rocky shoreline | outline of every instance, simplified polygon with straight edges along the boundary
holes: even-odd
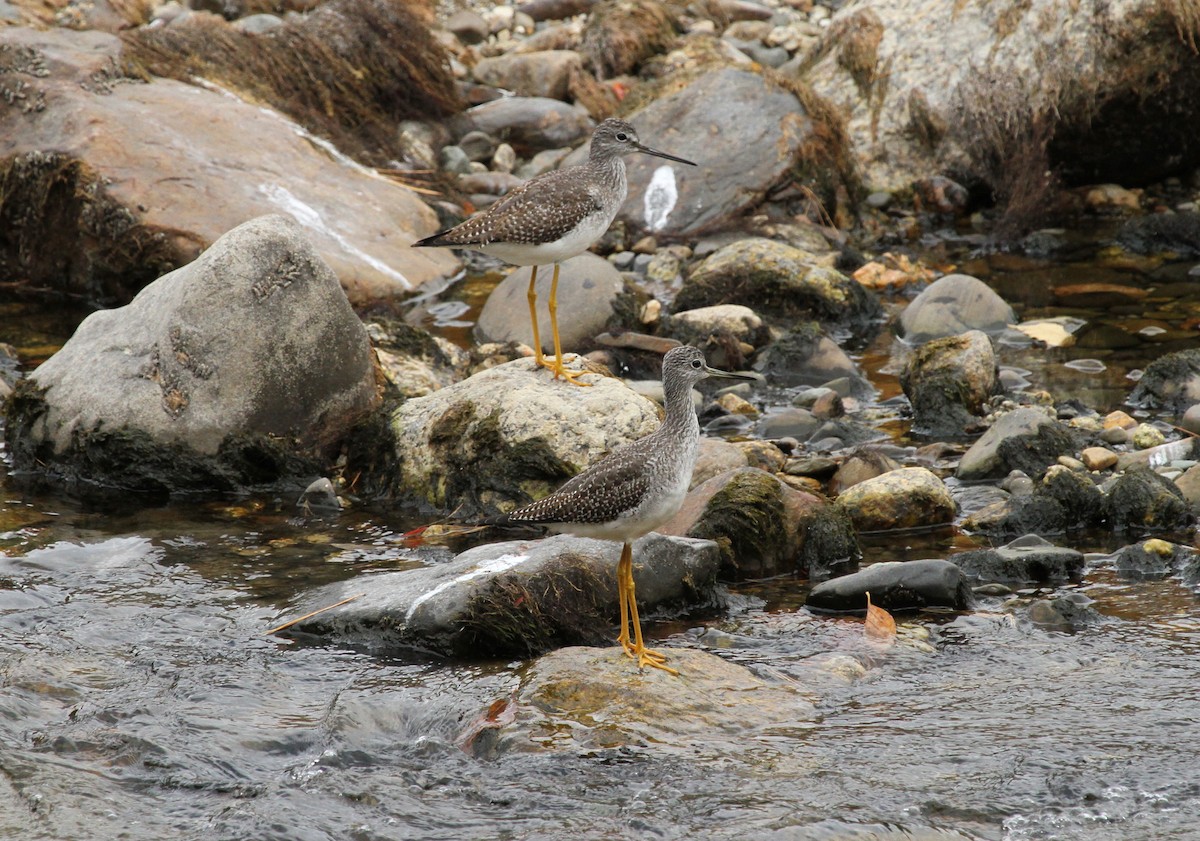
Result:
[[[921,36],[937,9],[909,25],[885,4],[860,0],[835,12],[819,3],[735,0],[684,9],[652,2],[550,3],[422,12],[378,37],[422,43],[424,69],[387,67],[423,89],[398,105],[378,91],[359,91],[353,104],[373,119],[333,130],[299,106],[314,94],[219,63],[216,50],[184,66],[177,55],[197,37],[273,52],[346,26],[366,4],[383,17],[395,4],[331,1],[316,12],[118,6],[49,29],[30,5],[0,1],[26,24],[0,27],[0,219],[0,275],[102,305],[51,360],[23,378],[0,366],[11,468],[65,484],[161,494],[299,492],[320,478],[341,498],[409,505],[468,523],[541,497],[615,447],[646,434],[659,422],[653,384],[663,352],[681,342],[702,348],[715,366],[758,373],[758,382],[696,396],[706,440],[684,510],[638,549],[638,593],[666,614],[719,607],[719,582],[787,574],[810,580],[813,610],[862,611],[866,593],[889,610],[971,610],[980,598],[1007,599],[1051,628],[1081,628],[1095,617],[1059,597],[1020,603],[1021,588],[1077,582],[1097,562],[1200,584],[1193,523],[1200,500],[1200,349],[1175,349],[1148,366],[1120,411],[1106,412],[1020,384],[996,361],[1000,341],[1015,332],[1052,346],[1072,335],[1017,313],[984,279],[893,254],[943,226],[1002,234],[1026,257],[1058,248],[1053,230],[1024,235],[1034,196],[1081,214],[1123,214],[1121,259],[1173,263],[1200,257],[1200,148],[1157,123],[1123,146],[1132,161],[1148,133],[1176,144],[1179,177],[1148,193],[1080,180],[1079,171],[1113,175],[1123,167],[1072,133],[1084,114],[1105,134],[1115,132],[1135,91],[1150,107],[1200,88],[1200,78],[1183,72],[1169,89],[1151,81],[1189,55],[1180,24],[1159,8],[1116,30],[1099,21],[1046,40],[1020,12],[963,14],[946,37]],[[525,270],[515,270],[491,292],[465,348],[397,317],[417,291],[416,314],[463,268],[493,268],[479,257],[412,249],[408,245],[545,170],[579,161],[594,121],[615,112],[633,121],[644,140],[701,164],[677,176],[650,160],[631,162],[629,200],[596,250],[565,263],[560,324],[592,388],[555,383],[530,360]],[[381,640],[443,654],[527,655],[606,639],[615,603],[606,544],[555,538],[473,546],[447,563],[371,579],[372,596],[302,623],[304,632]],[[956,529],[989,548],[859,571],[858,535]],[[903,440],[871,410],[879,391],[849,351],[886,329],[898,336]],[[1088,59],[1088,80],[1057,60],[1038,91],[1015,92],[994,80],[1053,48]],[[1109,531],[1126,545],[1103,560],[1057,545],[1086,530]],[[970,92],[1009,112],[1010,147],[985,131]],[[1075,150],[1058,183],[1029,184],[1029,166]],[[952,51],[994,46],[986,72]],[[340,600],[361,583],[312,594],[311,608]],[[352,70],[357,59],[342,45],[332,52]],[[1075,294],[1138,295],[1097,286]],[[946,55],[911,56],[935,42]],[[1132,17],[1149,4],[1117,3]]]

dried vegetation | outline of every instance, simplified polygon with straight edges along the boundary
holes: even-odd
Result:
[[[159,29],[141,29],[123,34],[127,71],[134,75],[146,73],[188,81],[198,76],[275,107],[354,158],[378,165],[401,154],[397,120],[449,116],[463,107],[444,52],[419,18],[404,0],[335,0],[304,18],[262,34],[245,33],[215,16],[197,15],[176,25]]]

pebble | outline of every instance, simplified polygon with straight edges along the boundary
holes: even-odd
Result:
[[[1100,434],[1101,440],[1109,444],[1119,445],[1127,443],[1129,439],[1129,432],[1121,427],[1110,427],[1104,429]]]
[[[1099,471],[1108,469],[1116,464],[1118,457],[1116,453],[1103,447],[1087,447],[1080,454],[1083,465],[1090,471]]]
[[[1161,431],[1155,427],[1146,423],[1141,423],[1132,431],[1131,440],[1134,446],[1138,449],[1147,449],[1158,446],[1165,443],[1165,437]]]
[[[449,145],[442,148],[438,155],[440,167],[451,174],[464,175],[471,171],[470,168],[471,160],[465,151],[457,145]]]
[[[501,143],[495,150],[492,156],[492,169],[497,172],[504,173],[512,173],[516,165],[516,153],[512,146],[506,143]]]
[[[893,197],[890,192],[881,191],[877,191],[870,194],[866,200],[867,205],[872,208],[882,210],[887,208],[893,202]]]
[[[621,271],[626,271],[632,269],[636,256],[632,251],[621,251],[611,254],[608,258],[617,269]]]
[[[1074,472],[1086,472],[1088,469],[1083,461],[1069,456],[1064,455],[1057,458],[1057,463],[1065,467]]]
[[[751,417],[757,417],[758,411],[751,403],[734,393],[728,392],[718,397],[716,401],[723,409],[732,414],[736,414]]]
[[[481,161],[491,158],[496,148],[495,141],[485,132],[474,130],[464,135],[459,141],[457,145],[466,155],[470,161]]]
[[[1139,424],[1133,417],[1122,411],[1118,410],[1110,413],[1104,417],[1102,424],[1105,429],[1116,427],[1124,429],[1131,429]]]
[[[999,486],[1014,496],[1024,496],[1032,494],[1034,489],[1034,483],[1032,479],[1022,471],[1018,470],[1013,470],[1001,481]]]

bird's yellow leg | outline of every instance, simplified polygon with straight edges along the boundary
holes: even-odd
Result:
[[[531,318],[532,340],[536,364],[540,367],[545,367],[545,360],[542,352],[538,328],[538,319],[536,309],[536,283],[538,266],[534,265],[531,269],[531,275],[527,295]]]
[[[620,615],[620,632],[616,641],[621,645],[628,656],[634,657],[633,648],[629,632],[628,594],[626,581],[627,569],[632,565],[631,554],[631,547],[630,543],[624,543],[617,569],[617,586]]]
[[[639,669],[647,666],[660,669],[678,677],[679,672],[665,664],[667,657],[660,652],[645,648],[636,602],[635,586],[632,574],[632,559],[630,559],[628,570],[628,596],[630,607],[631,619],[635,634],[632,653],[637,659]]]
[[[560,268],[559,264],[555,262],[548,305],[550,317],[555,355],[554,362],[544,366],[553,371],[555,379],[561,377],[571,384],[584,387],[593,385],[579,379],[585,372],[573,372],[566,369],[563,363],[560,338],[557,322],[557,290]]]

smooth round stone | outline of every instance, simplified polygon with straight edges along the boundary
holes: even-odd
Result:
[[[1105,443],[1117,445],[1126,443],[1129,438],[1129,434],[1127,430],[1119,427],[1111,427],[1103,430],[1100,434],[1100,437]]]
[[[893,202],[893,197],[891,193],[884,191],[876,191],[867,196],[866,202],[869,207],[881,210],[885,209]]]
[[[1180,420],[1179,424],[1182,429],[1194,434],[1200,434],[1200,404],[1196,404],[1187,409]]]
[[[461,175],[470,172],[471,160],[466,151],[456,145],[447,145],[440,150],[438,157],[441,168],[447,172]]]
[[[1064,455],[1057,458],[1057,463],[1068,468],[1070,470],[1076,472],[1084,472],[1088,469],[1081,460],[1068,456]]]

